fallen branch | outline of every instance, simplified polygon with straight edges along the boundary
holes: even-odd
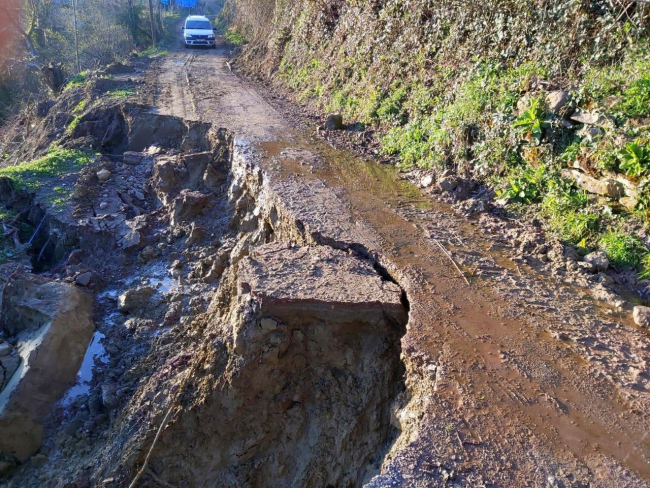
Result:
[[[437,239],[432,237],[433,240],[441,250],[448,258],[452,263],[457,270],[460,275],[464,280],[467,284],[471,286],[470,282],[460,268],[451,255],[445,248]]]

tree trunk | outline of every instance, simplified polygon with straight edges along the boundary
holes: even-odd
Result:
[[[152,45],[155,49],[156,45],[156,36],[154,18],[153,7],[152,0],[148,0],[149,11],[149,15],[151,28]]]

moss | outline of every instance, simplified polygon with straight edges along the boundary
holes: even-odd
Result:
[[[128,97],[134,95],[134,91],[130,89],[117,89],[107,93],[107,96],[115,99]]]

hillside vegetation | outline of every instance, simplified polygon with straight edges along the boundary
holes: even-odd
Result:
[[[411,0],[381,0],[357,2],[234,0],[225,10],[231,36],[247,41],[240,58],[246,69],[290,88],[298,100],[310,103],[323,112],[341,112],[350,124],[379,130],[383,153],[396,156],[403,169],[454,170],[460,175],[492,185],[501,203],[516,211],[530,211],[543,218],[548,229],[585,252],[602,247],[618,268],[634,266],[646,277],[650,266],[645,229],[648,224],[650,160],[650,58],[648,43],[650,5],[640,1],[542,0],[505,0],[468,2]]]

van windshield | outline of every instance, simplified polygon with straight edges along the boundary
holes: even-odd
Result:
[[[212,27],[210,22],[208,21],[196,20],[188,20],[186,23],[186,29],[207,30],[212,30]]]

